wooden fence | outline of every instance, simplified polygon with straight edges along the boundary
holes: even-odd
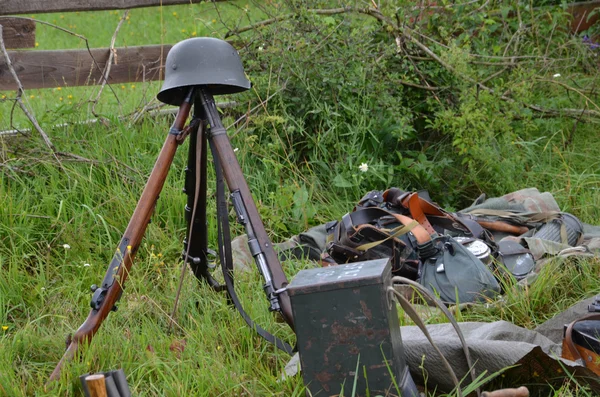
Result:
[[[176,5],[183,4],[191,4],[207,2],[206,0],[107,0],[8,0],[0,0],[0,15],[18,15],[36,13],[48,13],[78,11],[91,11],[141,8],[143,7]],[[226,1],[224,0],[209,0],[212,1]]]
[[[86,50],[27,51],[17,50],[9,51],[9,56],[24,88],[49,88],[66,85],[75,86],[102,83],[101,74],[108,61],[110,52],[108,48],[91,50],[91,54]],[[207,0],[26,0],[0,0],[0,23],[3,27],[3,38],[7,48],[30,48],[35,46],[35,20],[9,17],[14,15],[71,11],[85,11],[127,9],[152,6],[201,3]],[[162,77],[162,66],[171,45],[151,45],[138,47],[117,48],[119,63],[111,66],[109,80],[110,84],[156,80]],[[588,18],[593,9],[600,8],[600,0],[568,4],[567,9],[573,16],[571,29],[576,32],[586,29],[598,20],[599,15]],[[4,57],[0,57],[0,91],[17,89],[17,85],[9,72]]]
[[[109,47],[89,50],[85,49],[75,50],[14,50],[8,51],[12,64],[24,88],[28,89],[101,84],[103,71],[111,53]],[[27,0],[0,0],[0,23],[3,27],[3,38],[6,48],[11,49],[33,48],[35,44],[35,20],[13,17],[15,15],[41,13],[127,9],[153,6],[201,3],[205,0]],[[114,84],[130,82],[151,81],[161,78],[164,62],[171,45],[150,45],[136,47],[116,48],[118,55],[118,64],[112,64],[108,82]],[[0,91],[15,90],[19,87],[10,73],[4,57],[0,56]]]

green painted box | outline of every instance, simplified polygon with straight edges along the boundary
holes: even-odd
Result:
[[[356,396],[366,396],[366,389],[372,395],[397,395],[392,374],[403,396],[418,395],[405,363],[396,305],[387,294],[387,288],[391,286],[391,266],[388,258],[343,265],[299,271],[288,287],[292,307],[303,378],[311,396],[337,396],[344,388],[344,395],[350,395],[356,377],[357,383]]]

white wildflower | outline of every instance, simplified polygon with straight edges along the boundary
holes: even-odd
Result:
[[[358,167],[361,172],[367,172],[369,168],[368,164],[366,163],[360,163],[362,164]]]
[[[238,148],[236,148],[235,147],[234,152],[236,152],[240,149]]]
[[[67,250],[71,248],[71,247],[70,245],[65,243],[64,245],[63,243],[63,248]]]
[[[92,266],[88,263],[84,263],[83,267],[84,266],[85,267],[89,267]]]
[[[561,77],[561,74],[559,73],[557,73],[552,76],[555,78]]]

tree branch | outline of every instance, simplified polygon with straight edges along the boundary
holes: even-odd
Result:
[[[108,82],[109,77],[113,59],[115,59],[115,64],[117,63],[116,58],[116,53],[115,46],[116,38],[121,27],[123,23],[126,19],[129,13],[128,9],[123,15],[120,20],[116,28],[112,37],[109,49],[109,57],[105,66],[102,76],[102,83],[96,97],[92,102],[93,103],[91,111],[95,117],[101,117],[95,112],[95,108],[98,103],[100,97],[105,86]]]
[[[402,80],[393,80],[396,82],[403,85],[411,87],[429,91],[438,91],[445,90],[449,88],[448,86],[440,87],[430,86],[426,86],[417,84]]]
[[[8,68],[18,86],[16,101],[22,110],[38,132],[39,132],[49,149],[55,154],[55,148],[50,139],[38,123],[36,119],[28,108],[23,102],[21,98],[25,91],[12,64],[11,60],[7,51],[5,45],[3,38],[3,28],[0,24],[0,49],[2,52],[6,62]]]

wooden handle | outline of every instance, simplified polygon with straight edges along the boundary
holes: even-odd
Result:
[[[481,396],[484,397],[529,397],[529,391],[524,385],[516,389],[512,388],[508,389],[503,389],[490,392],[483,392]]]
[[[102,374],[93,374],[95,375],[90,375],[85,378],[86,384],[90,392],[91,397],[107,397],[107,394],[105,382],[105,376]]]
[[[512,234],[521,235],[528,232],[530,230],[526,226],[522,226],[514,225],[504,222],[500,221],[486,221],[477,219],[476,222],[480,224],[483,228],[496,231],[504,232]]]

